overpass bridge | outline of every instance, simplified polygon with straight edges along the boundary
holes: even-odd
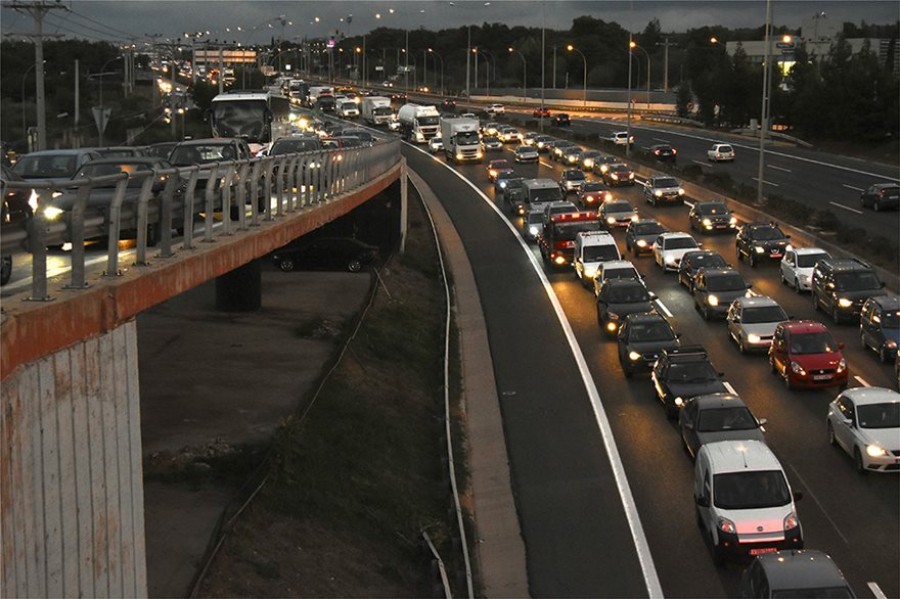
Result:
[[[378,197],[399,204],[397,227],[402,247],[405,230],[406,169],[397,138],[368,147],[316,152],[202,166],[154,173],[140,181],[141,191],[133,206],[125,203],[127,179],[123,174],[113,177],[116,189],[110,209],[98,215],[86,207],[90,188],[112,182],[107,178],[68,182],[79,189],[75,207],[64,223],[49,223],[40,214],[23,226],[3,225],[0,243],[4,255],[26,249],[32,254],[31,294],[4,299],[0,316],[0,477],[0,580],[7,596],[147,596],[136,314],[204,282],[216,279],[217,305],[221,310],[255,310],[261,305],[259,258]],[[48,279],[46,246],[72,242],[70,275]],[[106,265],[102,272],[88,272],[83,240],[100,236],[108,238]],[[119,254],[119,232],[128,229],[138,230],[135,257]],[[156,224],[160,235],[156,253],[150,257],[146,232]],[[60,187],[30,183],[45,199]],[[183,197],[175,191],[178,177],[187,181]],[[154,182],[167,181],[160,193],[154,195]],[[173,239],[173,229],[184,233]],[[218,220],[215,215],[236,215]]]

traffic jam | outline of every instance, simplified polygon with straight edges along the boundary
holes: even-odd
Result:
[[[859,259],[833,256],[825,249],[803,245],[774,221],[748,219],[738,203],[717,196],[689,197],[677,178],[664,172],[642,177],[626,159],[553,136],[463,114],[478,123],[483,160],[464,161],[449,145],[460,126],[457,114],[444,114],[442,140],[415,144],[471,181],[520,234],[562,305],[587,356],[596,356],[591,370],[604,401],[624,394],[639,403],[652,396],[658,412],[653,429],[676,441],[693,465],[690,474],[676,486],[691,491],[677,503],[694,507],[678,516],[694,521],[716,567],[728,562],[741,573],[741,593],[756,593],[771,559],[785,560],[784,550],[809,548],[807,555],[833,571],[834,596],[854,596],[832,557],[839,552],[818,544],[820,517],[804,529],[804,507],[810,503],[825,512],[827,487],[814,493],[791,459],[809,452],[854,485],[861,485],[874,503],[896,496],[896,473],[900,471],[900,377],[896,347],[900,336],[900,298],[887,290],[873,267]],[[604,140],[606,144],[640,146],[661,162],[674,162],[678,151],[673,143],[644,143],[619,130]],[[711,169],[727,169],[735,159],[735,147],[718,141],[706,153]],[[550,128],[570,126],[569,116],[534,113],[549,118]],[[616,435],[619,446],[633,429],[623,425]],[[848,544],[841,521],[829,525]],[[896,533],[895,504],[886,512]],[[865,581],[875,597],[881,592],[876,581]],[[889,475],[883,481],[869,482],[883,472]],[[493,104],[485,119],[500,113]]]

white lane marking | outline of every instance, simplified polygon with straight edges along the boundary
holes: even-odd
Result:
[[[545,167],[553,169],[554,167],[555,166],[542,160],[539,160],[539,163]]]
[[[762,182],[765,184],[770,185],[775,187],[779,187],[779,185],[775,183],[764,180]],[[759,181],[759,179],[754,177],[753,176],[752,180],[757,181]]]
[[[790,169],[785,168],[773,165],[768,165],[768,168],[788,173],[792,173],[792,170]]]
[[[859,210],[831,201],[830,200],[829,204],[842,209],[858,214],[863,214],[863,212]]]
[[[875,597],[877,599],[887,599],[886,593],[884,593],[876,582],[868,582],[867,585]]]
[[[810,496],[815,502],[825,517],[831,524],[839,536],[845,543],[849,545],[849,541],[847,539],[841,532],[834,520],[830,516],[821,503],[812,491],[811,488],[802,477],[794,466],[790,464],[791,469],[804,486],[804,493]]]
[[[708,162],[705,162],[697,160],[692,160],[692,162],[699,165],[704,167],[709,166],[710,166]]]
[[[657,138],[653,138],[654,141],[657,141],[665,143],[670,143],[668,139]]]
[[[657,305],[666,317],[670,318],[674,318],[674,315],[660,299],[657,299],[656,302]]]
[[[688,200],[684,200],[683,203],[690,208],[692,208],[694,207],[694,203]]]
[[[871,385],[865,380],[861,377],[857,375],[853,377],[863,386],[866,387],[871,387]]]
[[[858,187],[847,184],[843,184],[843,187],[856,191],[860,192],[864,191],[863,189]]]
[[[660,582],[636,505],[613,434],[609,420],[603,407],[602,402],[586,361],[565,313],[541,265],[513,224],[499,208],[473,183],[447,164],[440,163],[471,188],[502,220],[513,234],[530,261],[543,286],[560,323],[582,378],[583,383],[591,402],[613,473],[629,526],[648,592],[648,596],[652,599],[664,597]],[[423,153],[424,151],[411,144],[406,144]]]
[[[729,382],[726,381],[722,383],[728,391],[730,393],[734,395],[738,395],[738,394]]]

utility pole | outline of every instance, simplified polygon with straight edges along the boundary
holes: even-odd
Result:
[[[671,45],[669,41],[669,37],[667,35],[662,43],[657,43],[657,45],[664,45],[664,83],[663,81],[664,92],[668,92],[669,57],[669,46]]]
[[[25,34],[33,39],[35,44],[37,127],[38,131],[37,150],[44,150],[47,146],[46,116],[44,76],[43,37],[60,37],[54,34],[48,35],[43,33],[43,19],[47,12],[54,9],[60,9],[69,10],[66,6],[58,3],[41,0],[37,0],[33,2],[17,2],[5,3],[3,7],[12,8],[20,12],[28,14],[35,20],[35,31],[31,34]]]

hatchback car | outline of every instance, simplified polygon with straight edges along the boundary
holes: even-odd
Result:
[[[829,330],[822,323],[806,320],[780,322],[776,327],[772,343],[769,350],[770,371],[782,377],[787,389],[806,388],[847,387],[850,372],[842,353],[843,343],[837,341]]]
[[[827,597],[835,599],[852,599],[856,597],[841,571],[828,555],[820,551],[812,550],[792,550],[767,553],[757,556],[744,571],[741,578],[741,597],[749,599],[776,599],[780,597]]]
[[[540,211],[530,211],[524,215],[524,221],[523,235],[526,240],[533,243],[536,242],[543,228],[543,213]]]
[[[634,135],[629,136],[628,132],[620,131],[622,132],[615,132],[610,136],[609,140],[615,145],[621,145],[623,146],[635,143],[634,142]]]
[[[790,236],[785,234],[775,223],[749,223],[742,226],[736,238],[736,251],[738,262],[746,257],[751,267],[755,267],[763,259],[775,260],[782,260],[789,243]]]
[[[551,126],[560,127],[569,127],[571,124],[569,115],[564,113],[558,113],[552,117],[551,122]]]
[[[735,159],[735,153],[733,148],[730,144],[716,143],[707,151],[707,156],[709,161],[720,162],[724,161],[733,162]]]
[[[601,154],[593,159],[592,170],[593,173],[603,176],[609,169],[612,164],[620,163],[621,159],[617,156]]]
[[[693,250],[684,254],[678,268],[678,282],[693,293],[694,285],[694,277],[701,268],[723,268],[729,266],[724,259],[719,253],[712,250]]]
[[[494,185],[495,195],[498,199],[502,197],[509,182],[514,179],[521,179],[521,176],[512,168],[499,169],[495,179],[494,180]]]
[[[632,221],[639,221],[638,210],[626,200],[611,200],[600,205],[598,214],[604,226],[608,228],[623,228],[628,226]]]
[[[882,362],[887,363],[895,360],[900,342],[900,297],[887,295],[868,298],[862,307],[860,319],[860,341],[863,348],[868,348],[875,351]]]
[[[876,387],[856,387],[842,392],[829,406],[826,425],[829,443],[839,446],[853,458],[859,472],[900,472],[900,393],[888,389]]]
[[[14,173],[26,180],[36,179],[57,182],[65,182],[72,178],[82,166],[92,160],[101,158],[100,153],[93,149],[63,149],[59,150],[46,150],[29,153],[19,158],[13,168]]]
[[[493,115],[501,114],[505,113],[504,105],[497,103],[489,105],[486,111],[488,114]]]
[[[271,256],[274,264],[284,272],[290,272],[301,266],[306,268],[330,270],[334,269],[352,272],[359,272],[366,266],[371,264],[378,258],[378,248],[355,239],[346,237],[319,237],[311,239],[300,239],[273,252]]]
[[[592,171],[596,159],[602,155],[601,151],[588,149],[584,151],[581,155],[581,167],[584,171],[588,172]]]
[[[505,159],[496,159],[489,162],[486,169],[489,180],[493,182],[497,177],[498,173],[502,170],[508,169],[512,170],[513,169],[512,165]]]
[[[624,163],[610,164],[607,170],[603,173],[603,177],[606,184],[611,186],[630,185],[634,185],[635,177],[633,169]]]
[[[534,146],[525,145],[516,146],[514,153],[515,157],[514,158],[515,162],[520,163],[538,162],[539,158],[539,154],[537,150]]]
[[[598,295],[603,283],[607,280],[616,278],[621,279],[635,279],[643,281],[643,277],[633,264],[629,261],[625,260],[607,260],[599,263],[593,278],[593,285],[595,298]]]
[[[774,337],[775,329],[780,322],[788,321],[790,317],[774,299],[766,296],[754,296],[752,297],[741,297],[734,300],[728,308],[726,319],[729,336],[737,345],[741,353],[757,350],[768,350]]]
[[[698,345],[692,345],[662,352],[652,369],[651,376],[656,396],[664,406],[667,418],[674,419],[687,400],[695,396],[716,393],[729,392],[722,379],[723,374],[715,369],[705,349]]]
[[[613,195],[606,185],[598,181],[588,181],[586,180],[582,186],[577,192],[577,200],[583,210],[595,209],[600,205],[613,199]]]
[[[738,298],[747,298],[752,296],[750,285],[737,270],[728,267],[712,268],[703,267],[699,270],[693,279],[693,295],[696,308],[701,314],[705,320],[724,317],[732,301]]]
[[[650,146],[649,151],[658,160],[662,162],[669,162],[673,164],[676,162],[677,154],[677,150],[669,144],[658,144],[656,145]]]
[[[644,219],[639,221],[630,223],[625,232],[625,239],[626,251],[632,252],[637,256],[645,252],[652,253],[653,242],[663,233],[668,232],[667,228],[657,221],[653,219]]]
[[[618,332],[619,326],[627,314],[650,312],[654,311],[652,302],[656,299],[656,295],[649,291],[640,279],[608,279],[603,282],[596,296],[596,308],[598,324],[602,332],[609,337],[614,337]]]
[[[687,401],[679,412],[678,425],[679,431],[686,450],[693,459],[702,445],[718,441],[733,440],[754,440],[765,442],[762,427],[767,423],[766,419],[757,419],[739,396],[731,393],[717,393],[697,396]]]
[[[723,201],[703,201],[701,202],[696,202],[690,211],[689,218],[691,229],[699,233],[730,232],[734,232],[737,225],[737,220]]]
[[[821,248],[792,248],[786,248],[785,254],[780,263],[780,275],[782,283],[791,287],[798,293],[811,290],[812,277],[816,263],[820,260],[831,258],[830,254]]]
[[[881,183],[871,185],[861,193],[860,198],[861,207],[867,207],[871,206],[873,210],[877,212],[882,210],[895,209],[900,208],[900,186],[893,183]]]
[[[620,326],[618,337],[618,355],[620,364],[626,377],[631,378],[635,373],[650,371],[663,350],[675,349],[680,346],[680,335],[676,333],[669,322],[661,315],[654,313],[637,313],[626,316]]]
[[[548,156],[555,161],[561,161],[565,152],[569,149],[578,147],[575,143],[567,140],[556,140],[552,145]]]
[[[690,234],[681,232],[667,232],[659,235],[654,242],[652,249],[656,264],[664,271],[677,271],[683,256],[689,251],[700,249],[700,245]]]
[[[444,150],[443,139],[439,136],[435,136],[428,140],[427,146],[429,153],[434,154]]]
[[[542,106],[535,109],[532,114],[534,118],[549,118],[551,115],[550,110],[547,108]]]
[[[550,148],[550,143],[556,140],[554,137],[547,135],[539,135],[534,138],[534,145],[537,149],[539,153],[548,153]]]
[[[516,127],[501,127],[497,135],[504,144],[511,143],[515,143],[520,144],[522,140],[522,134]]]
[[[503,150],[503,144],[499,137],[493,135],[489,135],[482,138],[482,143],[485,151],[490,152],[495,152]]]
[[[675,178],[667,176],[661,176],[657,177],[650,177],[647,181],[644,188],[644,196],[646,201],[656,207],[659,203],[668,204],[682,204],[684,200],[685,190],[679,184]]]
[[[561,157],[561,162],[566,165],[581,168],[581,160],[584,150],[578,145],[565,149]]]
[[[585,173],[580,169],[566,169],[561,173],[561,177],[559,183],[560,187],[565,194],[576,192],[582,187],[586,180]]]

